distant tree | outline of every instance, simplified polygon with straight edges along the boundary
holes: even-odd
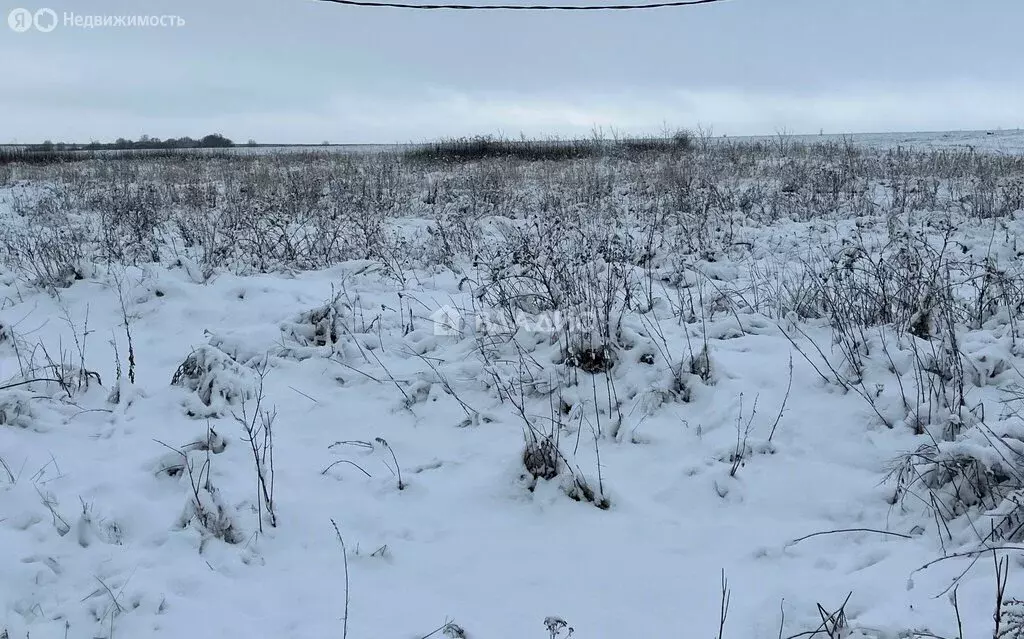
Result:
[[[46,140],[39,146],[39,150],[44,151],[53,151],[55,144],[50,140]]]
[[[249,139],[246,144],[246,146],[253,147],[258,146],[257,140],[253,139]]]
[[[203,137],[200,141],[200,146],[204,148],[222,148],[234,146],[234,143],[229,139],[218,133],[214,133]]]

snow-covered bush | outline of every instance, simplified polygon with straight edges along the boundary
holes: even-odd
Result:
[[[1006,423],[992,429],[982,426],[969,429],[955,440],[924,445],[899,459],[890,475],[895,487],[893,501],[915,509],[922,503],[938,521],[949,523],[964,515],[974,519],[983,518],[990,522],[982,532],[986,541],[1005,541],[1018,542],[1024,539],[1024,433],[1020,424]]]
[[[0,390],[0,427],[31,428],[35,414],[32,404],[32,394],[26,391],[12,390]]]
[[[196,417],[221,416],[244,401],[254,398],[258,384],[258,376],[252,369],[241,365],[224,352],[212,346],[204,345],[192,352],[179,366],[172,376],[171,384],[193,391],[198,402],[189,402],[187,406],[188,415]]]
[[[309,350],[325,350],[330,353],[336,344],[345,336],[348,329],[344,321],[351,316],[352,309],[339,292],[324,304],[299,314],[292,320],[282,324],[281,329],[285,339]]]

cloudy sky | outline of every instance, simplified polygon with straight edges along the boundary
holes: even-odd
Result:
[[[1,0],[0,10],[53,8],[61,18],[53,32],[15,32],[0,21],[0,54],[5,74],[0,90],[0,142],[79,141],[150,135],[163,138],[219,132],[237,141],[283,142],[403,142],[482,133],[537,136],[585,134],[596,128],[637,135],[688,126],[728,135],[1024,128],[1024,47],[1021,43],[1023,0],[735,0],[689,8],[614,13],[432,12],[348,7],[310,0],[61,0],[32,5],[29,0]],[[62,24],[65,12],[81,15],[180,15],[185,26],[83,29]]]

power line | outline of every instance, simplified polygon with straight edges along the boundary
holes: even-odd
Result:
[[[644,10],[701,5],[722,2],[726,0],[681,0],[658,2],[642,4],[596,5],[587,6],[565,5],[506,5],[502,4],[486,5],[446,4],[415,4],[400,2],[377,2],[366,0],[319,0],[321,1],[350,6],[423,10],[517,10],[538,11],[542,10],[561,11],[605,11]]]

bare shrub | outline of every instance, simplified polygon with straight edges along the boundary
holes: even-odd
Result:
[[[85,227],[69,221],[63,225],[57,227],[38,224],[6,228],[0,235],[0,260],[23,276],[31,284],[50,290],[66,288],[86,276],[87,252],[90,241],[90,233]]]
[[[180,459],[180,464],[176,465],[164,466],[164,472],[173,477],[186,477],[189,484],[189,498],[185,509],[178,520],[182,529],[194,523],[203,535],[212,537],[230,544],[237,544],[244,541],[244,534],[235,523],[223,502],[219,492],[212,482],[211,478],[213,454],[218,454],[224,450],[224,441],[208,426],[205,440],[191,444],[183,448],[174,448],[158,441]]]
[[[234,415],[235,421],[242,426],[252,453],[257,481],[257,516],[259,532],[263,532],[263,509],[266,510],[268,522],[271,527],[277,527],[277,516],[274,499],[275,474],[274,461],[274,425],[277,415],[276,408],[264,409],[264,380],[266,373],[265,368],[258,371],[259,385],[255,392],[255,404],[250,413],[245,397],[241,401],[241,414]]]

